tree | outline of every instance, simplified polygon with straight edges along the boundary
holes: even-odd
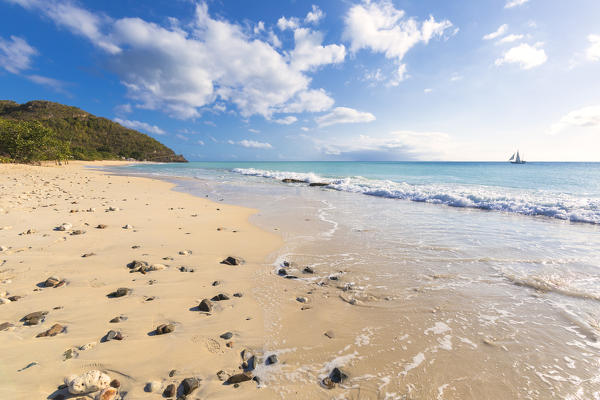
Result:
[[[0,154],[8,157],[14,161],[27,163],[36,162],[44,160],[68,160],[71,156],[70,148],[68,144],[56,138],[54,131],[37,121],[13,121],[0,118]]]

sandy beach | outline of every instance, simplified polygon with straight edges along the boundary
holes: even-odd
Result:
[[[248,223],[248,218],[255,210],[226,205],[170,190],[171,184],[145,178],[114,176],[84,167],[108,164],[73,162],[66,166],[0,165],[0,298],[1,331],[0,398],[22,399],[39,398],[80,398],[60,388],[65,377],[98,369],[118,381],[120,396],[128,398],[160,398],[170,383],[178,387],[185,378],[200,378],[200,386],[187,398],[249,398],[268,395],[268,391],[258,391],[256,382],[246,382],[237,388],[222,383],[230,376],[241,373],[241,350],[260,347],[264,333],[263,314],[252,295],[253,275],[263,266],[264,258],[282,244],[277,235],[262,231]],[[213,299],[210,312],[203,312],[198,307],[203,299],[212,299],[221,294],[224,300]],[[242,265],[225,265],[220,262],[230,256],[244,258]],[[148,263],[141,270],[127,268],[135,260]],[[44,316],[23,321],[23,316],[41,311]],[[156,328],[166,323],[168,333],[157,335]],[[45,337],[36,336],[50,330]]]

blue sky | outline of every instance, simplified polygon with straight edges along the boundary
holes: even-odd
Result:
[[[0,0],[0,98],[23,102],[41,98],[75,106],[149,134],[192,160],[505,160],[517,147],[531,160],[600,161],[600,2],[594,0],[567,2],[560,0],[422,0],[252,1],[126,0],[114,1]]]

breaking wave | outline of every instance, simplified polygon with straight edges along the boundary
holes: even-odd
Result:
[[[566,221],[596,224],[600,224],[600,199],[578,197],[564,193],[472,185],[427,184],[421,185],[415,185],[404,182],[396,182],[388,180],[375,180],[358,176],[339,178],[326,178],[312,172],[306,173],[265,170],[250,168],[236,168],[231,171],[243,175],[270,178],[278,180],[290,179],[308,183],[326,183],[327,187],[335,190],[388,198],[399,199],[465,208],[472,208],[485,210],[516,213],[533,216],[544,216]]]

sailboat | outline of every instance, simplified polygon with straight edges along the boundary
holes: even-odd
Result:
[[[518,149],[517,152],[512,155],[509,159],[508,161],[509,161],[514,164],[523,164],[527,162],[521,158]]]

